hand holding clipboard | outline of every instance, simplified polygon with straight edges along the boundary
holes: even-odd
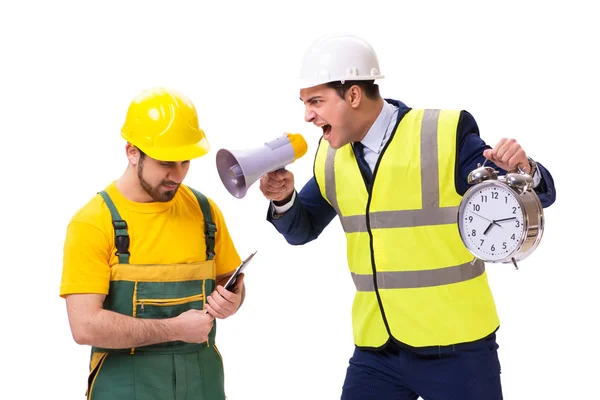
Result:
[[[225,285],[224,288],[227,290],[231,290],[237,280],[237,277],[242,273],[257,251],[253,252],[248,258],[242,261],[242,262],[236,269]]]
[[[242,261],[242,262],[236,269],[225,285],[223,286],[225,290],[229,291],[233,291],[232,290],[236,283],[239,276],[244,270],[253,257],[256,253],[256,250],[255,252],[251,254],[248,258]],[[204,313],[208,313],[208,309],[206,309]]]

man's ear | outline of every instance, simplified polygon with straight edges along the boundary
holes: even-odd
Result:
[[[357,85],[354,85],[350,87],[346,93],[346,99],[352,108],[356,109],[359,106],[362,99],[362,92],[361,88]]]
[[[140,153],[138,149],[136,147],[129,143],[127,143],[125,147],[126,153],[128,159],[130,164],[137,166],[139,162]]]

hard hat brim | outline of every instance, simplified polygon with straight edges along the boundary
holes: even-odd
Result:
[[[178,162],[191,160],[205,155],[210,151],[210,146],[206,138],[203,138],[202,141],[196,144],[172,148],[163,148],[159,149],[138,147],[150,157],[160,161],[171,162]]]
[[[364,81],[384,79],[385,75],[375,75],[371,76],[347,77],[336,77],[328,79],[319,80],[315,79],[297,79],[298,85],[300,90],[305,89],[311,88],[332,82],[343,81]]]

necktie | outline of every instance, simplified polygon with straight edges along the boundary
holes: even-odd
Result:
[[[364,157],[364,145],[360,142],[354,142],[353,145],[353,150],[363,177],[369,188],[371,186],[372,178],[372,173],[370,168]]]

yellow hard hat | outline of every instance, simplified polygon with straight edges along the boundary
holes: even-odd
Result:
[[[204,132],[200,127],[196,110],[191,100],[181,93],[167,88],[152,88],[141,93],[132,101],[127,112],[126,119],[121,131],[121,136],[149,156],[160,161],[187,161],[204,155],[209,152],[210,146]]]

